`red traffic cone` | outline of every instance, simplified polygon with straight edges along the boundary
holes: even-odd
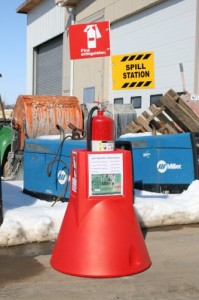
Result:
[[[72,152],[71,159],[71,174],[70,199],[55,246],[52,253],[51,262],[52,267],[58,271],[72,275],[88,277],[116,277],[134,274],[141,272],[148,268],[151,264],[150,259],[133,206],[132,173],[131,151],[119,150],[108,152],[91,152],[79,150]]]

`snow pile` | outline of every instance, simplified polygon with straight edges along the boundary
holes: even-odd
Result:
[[[147,228],[160,226],[171,225],[184,224],[199,223],[199,180],[196,180],[189,186],[187,190],[177,195],[168,194],[168,195],[152,193],[144,191],[140,191],[136,190],[135,195],[135,205],[134,205],[141,227],[145,227]]]
[[[0,228],[0,246],[9,246],[27,243],[47,241],[55,240],[57,236],[67,207],[67,203],[58,202],[55,206],[52,207],[52,202],[43,201],[27,195],[23,194],[23,181],[3,181],[2,184],[3,204],[4,220]],[[134,207],[140,223],[141,227],[152,227],[169,225],[186,224],[196,223],[199,222],[199,180],[195,180],[186,191],[177,195],[166,195],[135,190],[135,202]]]
[[[7,182],[2,182],[3,206],[3,211],[4,219],[2,224],[0,228],[0,246],[8,246],[27,243],[47,241],[56,239],[57,235],[59,231],[64,214],[66,209],[67,203],[58,202],[55,206],[51,207],[52,202],[42,201],[33,197],[26,195],[22,192],[23,186],[23,181],[13,181]]]

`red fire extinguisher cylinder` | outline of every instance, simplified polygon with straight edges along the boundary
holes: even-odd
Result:
[[[110,151],[114,150],[114,121],[113,119],[109,117],[104,115],[104,111],[102,110],[98,110],[96,116],[92,118],[92,134],[91,138],[92,142],[92,151]]]

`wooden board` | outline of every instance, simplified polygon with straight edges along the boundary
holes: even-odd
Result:
[[[159,98],[157,102],[149,107],[149,111],[153,114],[151,114],[145,111],[132,122],[125,127],[124,132],[150,132],[154,130],[164,134],[171,134],[183,132],[199,132],[199,118],[194,112],[187,104],[175,91],[171,89],[164,96]]]

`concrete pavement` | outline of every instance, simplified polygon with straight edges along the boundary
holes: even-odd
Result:
[[[199,299],[199,224],[185,226],[173,226],[153,229],[143,233],[145,236],[145,240],[152,262],[151,268],[141,273],[130,276],[117,278],[97,279],[78,277],[63,274],[56,271],[51,267],[49,262],[53,247],[53,243],[32,244],[6,248],[0,248],[0,299],[53,300],[119,300],[142,299],[146,300],[177,299],[181,300],[194,299]]]

